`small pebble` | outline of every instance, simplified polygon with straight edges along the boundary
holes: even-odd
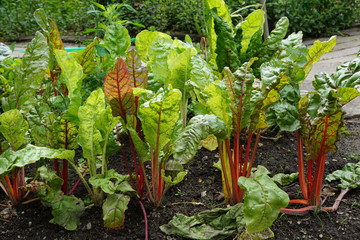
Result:
[[[32,224],[32,223],[30,220],[28,224],[29,226],[30,228]]]
[[[92,226],[93,225],[89,222],[86,226],[87,230],[91,230]]]
[[[323,238],[323,234],[321,234],[320,233],[319,238]]]
[[[297,224],[300,225],[301,223],[301,221],[297,221]]]

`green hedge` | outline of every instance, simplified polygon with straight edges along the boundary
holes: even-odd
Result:
[[[60,5],[58,0],[4,0],[0,2],[0,38],[7,40],[12,40],[24,35],[32,35],[38,28],[33,17],[33,12],[38,8],[42,7],[57,23],[61,32],[66,35],[66,31],[72,31],[72,34],[81,34],[84,30],[95,27],[95,15],[87,13],[91,9],[100,10],[93,6],[89,0],[63,0]],[[314,36],[329,35],[351,26],[355,23],[359,23],[360,9],[360,0],[267,0],[267,8],[270,27],[272,29],[274,23],[283,16],[287,16],[290,21],[289,32],[302,30],[306,36]],[[125,8],[120,9],[119,19],[125,19],[143,24],[148,28],[151,27],[156,30],[163,31],[179,31],[187,33],[196,33],[204,35],[204,0],[96,0],[102,4],[125,3],[131,5],[137,10],[137,14]],[[258,4],[261,0],[225,0],[231,13],[252,4]],[[256,7],[244,8],[240,13],[243,16],[232,18],[235,24],[250,13],[256,9]],[[134,36],[141,30],[139,27],[128,25],[131,35]]]
[[[50,17],[55,20],[61,32],[65,34],[65,31],[73,31],[72,35],[81,33],[81,31],[94,26],[93,16],[86,13],[93,5],[87,0],[45,0],[0,0],[0,38],[7,40],[15,40],[20,37],[23,36],[33,35],[35,31],[40,29],[37,25],[33,16],[34,11],[39,8],[44,8]]]

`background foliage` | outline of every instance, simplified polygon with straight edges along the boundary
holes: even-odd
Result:
[[[56,0],[1,0],[0,5],[0,38],[7,40],[16,40],[19,36],[30,35],[35,32],[38,28],[33,17],[33,12],[41,6],[57,24],[63,36],[68,30],[70,35],[81,34],[85,29],[94,28],[96,20],[94,15],[87,12],[93,9],[99,10],[86,0],[63,0],[61,4]],[[359,22],[360,10],[360,4],[358,0],[267,0],[267,9],[270,28],[274,27],[274,23],[283,16],[287,16],[290,21],[289,32],[303,31],[305,36],[312,36],[316,37],[336,33]],[[116,3],[125,3],[133,6],[137,13],[125,8],[119,9],[119,19],[124,19],[143,24],[148,28],[160,31],[179,31],[187,33],[195,33],[204,35],[204,13],[203,0],[94,0],[105,6]],[[235,24],[258,7],[245,8],[249,5],[258,4],[260,0],[225,0],[231,13],[241,8],[240,16],[232,18]],[[128,24],[129,33],[134,36],[143,29]],[[99,18],[100,22],[104,19]]]

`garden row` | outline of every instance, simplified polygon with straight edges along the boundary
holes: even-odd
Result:
[[[202,212],[201,221],[189,229],[188,224],[195,219],[177,214],[170,223],[161,227],[164,232],[194,239],[218,239],[238,234],[254,234],[267,231],[280,212],[291,214],[301,214],[311,211],[336,211],[338,205],[323,208],[320,196],[326,157],[329,152],[336,152],[336,143],[340,136],[344,113],[341,107],[360,95],[360,56],[349,63],[339,66],[334,74],[318,73],[313,84],[315,91],[301,97],[299,86],[322,55],[332,50],[336,43],[336,38],[332,37],[326,42],[317,41],[308,49],[302,42],[302,32],[292,33],[286,38],[289,22],[287,18],[281,18],[268,38],[263,41],[264,11],[256,10],[236,26],[232,26],[231,17],[223,1],[207,0],[205,12],[210,45],[197,46],[187,35],[184,42],[160,32],[144,30],[136,36],[135,47],[130,47],[131,39],[127,29],[118,22],[105,26],[104,39],[96,38],[83,50],[70,53],[65,52],[57,26],[42,10],[35,11],[35,18],[42,30],[35,35],[21,60],[10,58],[1,62],[1,104],[0,127],[1,136],[0,163],[1,185],[14,206],[24,200],[30,192],[36,192],[44,205],[52,208],[53,222],[71,230],[76,229],[87,204],[72,194],[80,182],[86,187],[93,206],[102,207],[105,226],[110,229],[122,228],[128,203],[131,199],[141,204],[147,198],[156,206],[160,206],[169,188],[181,182],[187,173],[183,166],[191,161],[200,147],[218,151],[220,160],[216,166],[221,171],[225,201],[230,207]],[[283,131],[296,132],[298,148],[299,178],[303,199],[290,200],[287,194],[279,188],[269,176],[269,171],[260,165],[253,169],[260,137],[270,127],[277,127]],[[359,187],[359,164],[349,164],[346,169],[327,176],[329,180],[341,179],[345,193],[351,188]],[[122,155],[128,175],[123,175],[108,167],[110,154]],[[25,167],[44,158],[48,159],[37,171],[31,182],[25,182]],[[80,179],[75,183],[68,183],[68,164],[75,170]],[[300,209],[287,209],[289,202],[307,205]],[[83,156],[75,159],[75,150]],[[145,235],[147,240],[147,221],[145,221]],[[131,152],[130,156],[125,153],[128,148]]]
[[[56,0],[39,1],[19,0],[8,0],[0,2],[0,24],[2,28],[0,37],[8,41],[13,41],[25,35],[31,35],[39,28],[31,15],[36,9],[43,8],[59,26],[60,32],[68,35],[83,36],[86,29],[100,28],[101,23],[107,22],[104,12],[112,14],[113,20],[127,20],[144,26],[148,28],[152,27],[158,31],[168,31],[175,32],[196,33],[203,36],[207,36],[206,23],[205,0],[176,0],[147,0],[143,1],[135,0],[126,0],[122,1],[112,0],[101,0],[93,1],[108,6],[106,12],[93,5],[91,1],[75,0],[64,0],[60,6]],[[275,0],[266,0],[266,6],[268,18],[271,30],[275,27],[275,23],[282,17],[288,17],[291,23],[288,29],[292,32],[302,31],[307,36],[329,35],[351,26],[357,23],[360,10],[357,0],[336,1],[320,0],[291,1]],[[262,8],[259,0],[225,0],[231,14],[234,26],[255,10]],[[128,25],[128,29],[132,38],[143,29],[139,26]],[[116,5],[126,7],[115,9],[111,7]],[[115,11],[109,13],[111,9]]]

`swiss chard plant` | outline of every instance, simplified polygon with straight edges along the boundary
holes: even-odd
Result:
[[[309,206],[299,209],[283,209],[283,212],[291,214],[303,214],[314,209],[331,210],[332,208],[322,207],[321,194],[321,190],[327,153],[331,152],[336,153],[336,143],[340,138],[340,130],[344,123],[343,118],[345,113],[342,107],[355,98],[360,95],[359,89],[360,83],[359,65],[360,60],[359,56],[351,61],[337,67],[336,71],[330,75],[326,73],[316,73],[313,85],[316,91],[308,94],[300,99],[298,107],[298,119],[300,123],[300,127],[297,132],[298,146],[299,177],[301,189],[304,199],[296,199],[289,201],[292,203],[299,203]],[[303,145],[307,154],[303,154]],[[305,161],[307,164],[307,172],[305,166]]]

